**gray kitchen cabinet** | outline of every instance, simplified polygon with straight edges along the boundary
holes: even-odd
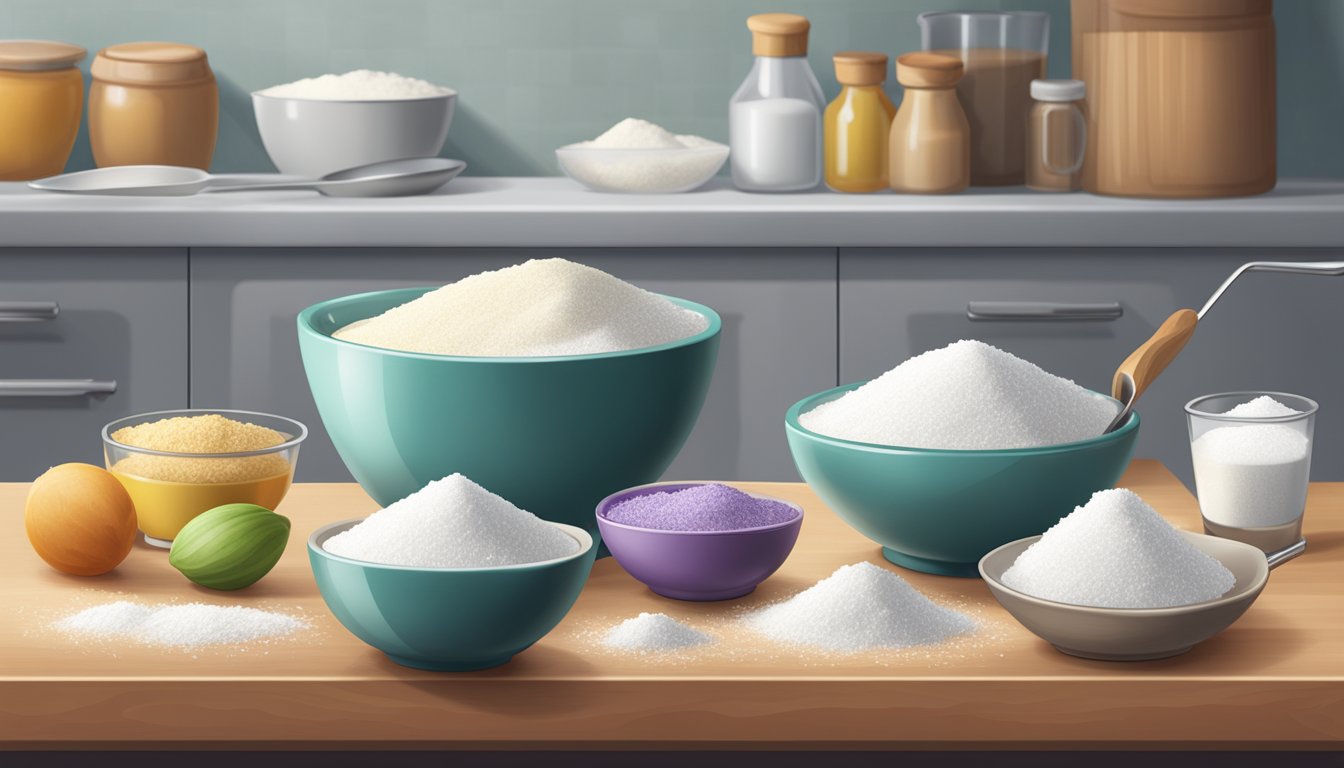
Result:
[[[271,412],[299,419],[309,426],[310,438],[301,450],[298,478],[309,481],[349,480],[349,476],[321,426],[301,365],[294,322],[300,309],[323,299],[378,289],[449,282],[480,271],[504,267],[531,258],[561,256],[597,267],[648,289],[698,301],[714,308],[723,318],[722,343],[713,385],[695,430],[667,478],[790,480],[797,478],[784,439],[783,412],[797,399],[835,384],[837,351],[835,249],[587,249],[215,249],[191,250],[191,397],[193,406],[230,407]]]
[[[111,420],[136,413],[185,407],[188,401],[187,249],[70,249],[0,248],[0,428],[0,480],[29,481],[54,464],[73,461],[103,465],[100,429]]]
[[[840,253],[840,379],[845,382],[871,378],[915,354],[965,338],[979,338],[1093,389],[1108,392],[1115,367],[1172,312],[1183,307],[1199,309],[1215,288],[1241,263],[1254,260],[1325,260],[1342,258],[1337,250],[1283,251],[1175,249],[1099,249],[1059,251],[928,249],[842,249]],[[1137,456],[1159,458],[1193,488],[1184,403],[1203,393],[1260,389],[1298,393],[1320,402],[1312,475],[1316,481],[1344,480],[1344,405],[1336,395],[1344,381],[1344,363],[1334,331],[1344,325],[1344,279],[1255,273],[1242,277],[1201,323],[1189,345],[1137,405],[1143,419]],[[971,302],[1119,303],[1124,314],[1112,321],[970,321],[966,305]]]

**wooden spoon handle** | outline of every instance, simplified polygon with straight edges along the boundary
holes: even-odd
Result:
[[[1128,373],[1134,381],[1134,400],[1138,399],[1147,388],[1176,357],[1194,333],[1198,319],[1197,313],[1190,309],[1181,309],[1169,316],[1149,339],[1141,345],[1120,364],[1113,379],[1112,396],[1120,400],[1122,375]]]

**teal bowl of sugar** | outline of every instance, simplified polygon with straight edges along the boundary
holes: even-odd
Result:
[[[820,498],[850,526],[881,546],[886,560],[913,570],[941,575],[977,577],[980,558],[1007,542],[1041,534],[1100,490],[1115,486],[1130,462],[1141,422],[1137,410],[1117,431],[1081,441],[1044,447],[995,450],[946,450],[887,446],[840,439],[808,430],[799,423],[800,416],[821,404],[837,399],[867,382],[859,382],[818,393],[793,404],[785,416],[786,438],[799,473]]]
[[[442,477],[459,472],[544,519],[577,526],[598,537],[593,511],[599,501],[615,491],[657,480],[673,461],[697,421],[713,375],[720,339],[721,319],[710,307],[667,296],[674,304],[705,316],[708,326],[698,334],[662,345],[609,353],[552,357],[466,357],[396,351],[332,338],[334,331],[420,297],[431,287],[361,293],[320,303],[301,311],[297,322],[302,361],[322,422],[352,476],[383,507]]]
[[[433,671],[462,672],[501,666],[536,642],[559,624],[578,599],[597,555],[594,538],[580,527],[554,524],[580,544],[573,555],[546,561],[507,566],[464,568],[424,568],[373,563],[335,555],[324,548],[325,541],[363,521],[356,519],[329,524],[315,531],[308,539],[309,561],[319,590],[330,611],[347,630],[400,665]]]

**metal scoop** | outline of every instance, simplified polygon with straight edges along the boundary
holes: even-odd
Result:
[[[1197,323],[1205,317],[1219,299],[1240,276],[1249,271],[1260,271],[1315,275],[1344,275],[1344,261],[1331,262],[1250,262],[1239,267],[1218,288],[1198,312],[1190,309],[1180,309],[1167,318],[1152,336],[1125,359],[1116,370],[1112,385],[1112,396],[1121,402],[1123,408],[1102,434],[1110,433],[1124,424],[1138,399],[1160,374],[1176,357],[1194,333]]]
[[[311,189],[332,197],[389,197],[425,194],[439,188],[462,172],[466,166],[464,161],[442,158],[415,158],[380,162],[338,171],[316,179],[286,179],[257,183],[256,176],[240,178],[214,175],[196,168],[150,165],[108,167],[55,176],[30,182],[30,188],[61,193],[132,196],[190,196],[202,192]]]

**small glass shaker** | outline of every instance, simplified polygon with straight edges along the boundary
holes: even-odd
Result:
[[[1028,189],[1049,192],[1070,192],[1082,189],[1082,170],[1086,149],[1086,121],[1082,105],[1087,91],[1084,82],[1079,80],[1052,80],[1038,79],[1031,82],[1030,90],[1034,103],[1028,116],[1025,184]]]
[[[1302,542],[1302,524],[1309,483],[1315,416],[1319,407],[1314,400],[1296,395],[1274,392],[1233,392],[1202,396],[1187,403],[1186,408],[1198,499],[1206,533],[1251,544],[1270,554]],[[1267,416],[1238,415],[1231,409],[1266,395],[1294,412]]]

